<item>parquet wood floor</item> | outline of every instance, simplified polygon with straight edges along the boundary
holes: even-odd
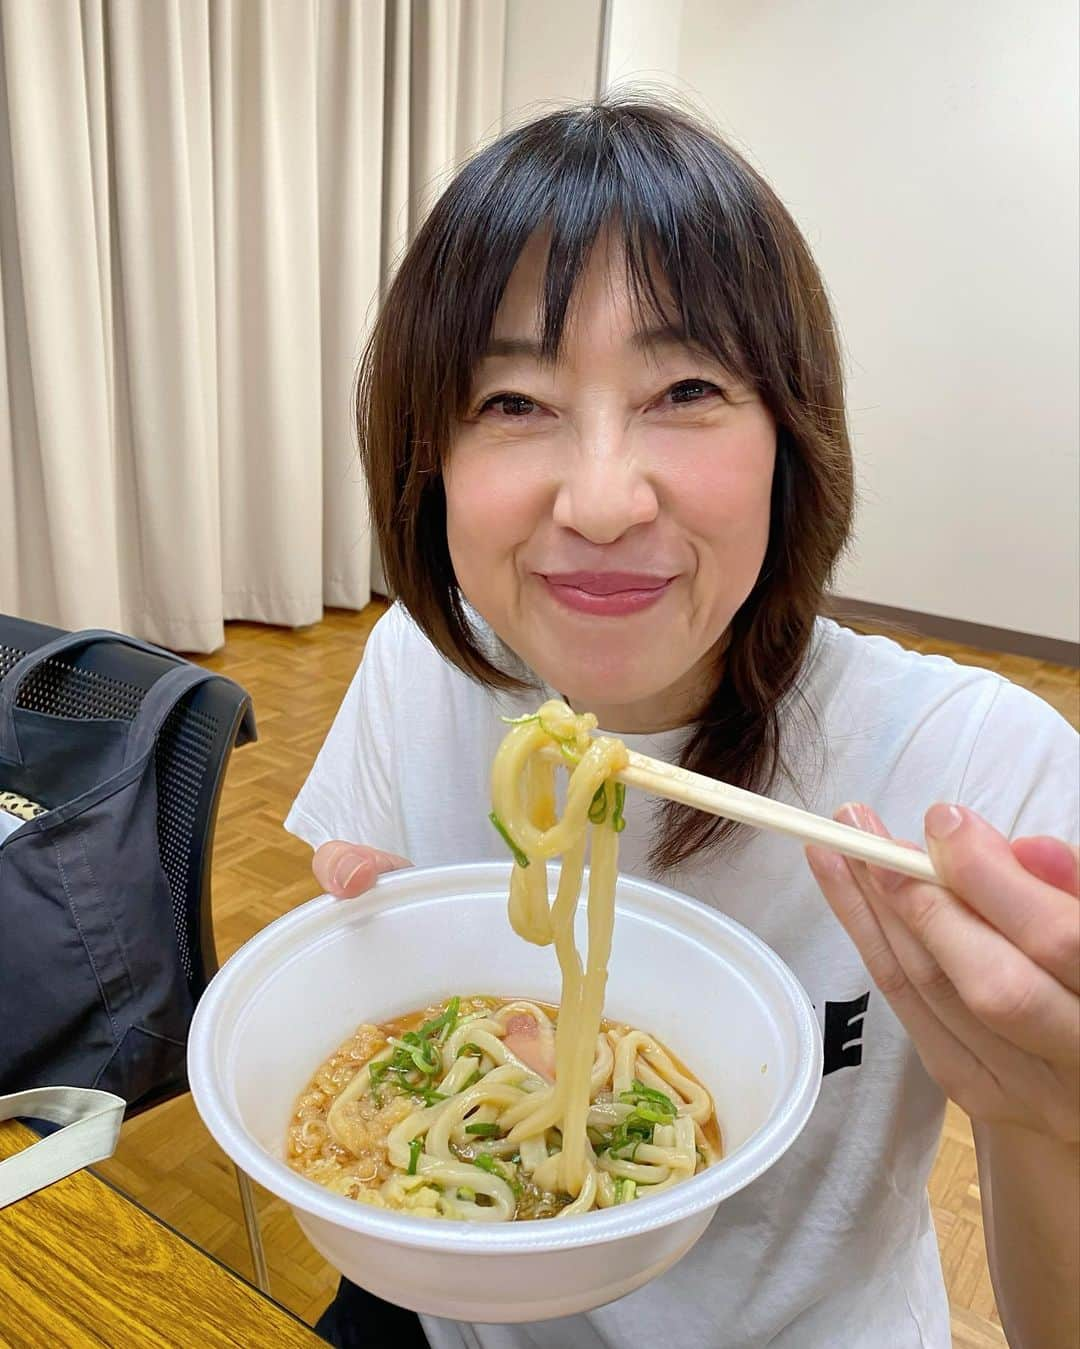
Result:
[[[233,758],[221,805],[214,863],[214,912],[219,953],[222,960],[269,921],[317,893],[306,847],[282,831],[282,820],[313,759],[359,659],[367,634],[382,608],[373,604],[361,613],[331,611],[319,625],[295,632],[247,624],[229,624],[227,646],[203,663],[234,678],[253,694],[261,740]],[[116,1156],[98,1169],[162,1218],[248,1278],[252,1273],[232,1168],[201,1125],[188,1096],[139,1117],[125,1126]],[[961,1349],[987,1349],[1005,1344],[997,1319],[983,1249],[978,1187],[970,1129],[961,1111],[950,1109],[930,1189],[953,1311],[954,1344]],[[260,1209],[274,1295],[301,1316],[312,1322],[330,1298],[337,1277],[307,1244],[290,1213],[268,1194],[259,1193]],[[1041,695],[1080,725],[1080,685],[1076,671],[1014,656],[993,654],[908,634],[896,634],[905,644],[997,670]]]

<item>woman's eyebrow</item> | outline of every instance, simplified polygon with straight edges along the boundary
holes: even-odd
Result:
[[[539,361],[544,358],[540,343],[536,339],[523,337],[492,337],[482,354],[482,358],[497,357],[526,357]]]
[[[629,344],[639,349],[646,350],[664,346],[675,346],[693,350],[693,344],[689,342],[685,333],[679,326],[671,323],[661,323],[636,331],[629,339]]]
[[[669,323],[662,323],[634,332],[628,339],[628,343],[637,348],[644,349],[666,345],[691,346],[681,328]],[[528,337],[491,337],[482,355],[489,357],[505,357],[524,356],[539,360],[543,355],[540,342],[534,338]]]
[[[708,355],[689,340],[681,327],[670,323],[660,323],[644,329],[639,329],[628,337],[626,344],[639,351],[653,351],[665,347],[675,347],[702,355]],[[543,351],[540,341],[534,337],[516,336],[491,337],[480,358],[524,358],[547,364],[549,359]]]

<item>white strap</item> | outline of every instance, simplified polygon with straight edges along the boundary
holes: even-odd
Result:
[[[66,1126],[0,1162],[0,1209],[72,1173],[112,1155],[115,1149],[126,1106],[124,1099],[105,1091],[67,1087],[42,1087],[0,1097],[0,1121],[20,1117],[40,1119]]]

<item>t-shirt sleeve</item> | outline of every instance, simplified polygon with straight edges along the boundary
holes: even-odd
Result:
[[[1003,679],[999,684],[976,737],[964,776],[960,800],[983,816],[1009,837],[1048,835],[1076,843],[1080,837],[1080,739],[1071,724],[1038,696]]]
[[[334,839],[363,844],[402,854],[404,849],[391,768],[394,751],[394,691],[406,619],[395,607],[378,620],[368,637],[361,663],[309,774],[285,820],[285,828],[315,848]]]

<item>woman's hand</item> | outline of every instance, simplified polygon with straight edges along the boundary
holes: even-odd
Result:
[[[1080,854],[1068,844],[1045,837],[1008,841],[975,813],[958,806],[936,805],[927,814],[925,824],[929,854],[948,889],[917,881],[813,846],[807,849],[809,863],[829,903],[860,952],[874,980],[909,1033],[929,1074],[977,1123],[1016,1125],[1076,1146],[1080,1139]],[[848,805],[837,814],[841,821],[887,837],[882,821],[866,806]]]
[[[380,874],[411,866],[409,861],[398,856],[372,847],[339,841],[331,841],[317,848],[312,861],[312,869],[317,880],[326,892],[340,898],[353,898],[370,889]]]

